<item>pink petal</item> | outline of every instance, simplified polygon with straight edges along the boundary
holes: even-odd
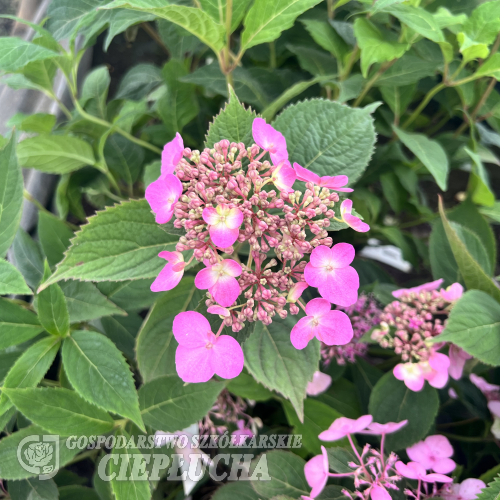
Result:
[[[174,170],[181,159],[183,155],[184,146],[182,138],[179,133],[176,133],[176,137],[171,141],[165,145],[162,152],[161,171],[162,176],[169,174],[173,174]]]
[[[205,222],[210,225],[215,225],[219,223],[220,221],[220,216],[217,211],[214,207],[205,207],[202,213],[202,216]]]
[[[348,183],[348,177],[345,175],[340,175],[338,176],[325,176],[321,177],[320,186],[335,190],[344,186]],[[350,191],[354,191],[351,189],[346,187]]]
[[[209,233],[213,243],[219,248],[224,249],[229,247],[235,243],[239,235],[239,229],[230,229],[223,221],[215,225],[211,225],[209,228]]]
[[[487,486],[482,480],[470,478],[463,481],[460,485],[460,490],[459,488],[460,496],[465,500],[474,500],[478,496],[482,489],[483,489]]]
[[[420,463],[425,469],[431,469],[434,461],[430,458],[432,453],[428,446],[424,441],[421,441],[406,449],[408,456],[412,461]]]
[[[157,223],[162,224],[168,222],[171,218],[173,214],[173,206],[177,201],[182,193],[182,184],[176,176],[169,174],[156,180],[149,185],[146,189],[145,197],[156,216],[155,219]]]
[[[328,429],[328,430],[321,432],[318,436],[320,440],[329,442],[339,440],[344,438],[348,433],[342,430],[336,429]]]
[[[279,132],[275,130],[272,126],[267,124],[263,118],[257,118],[253,120],[252,128],[252,132],[255,143],[263,149],[270,152],[271,158],[274,164],[284,159],[288,159],[288,154],[286,150],[286,141],[283,135]]]
[[[423,481],[428,482],[432,482],[432,483],[436,482],[443,483],[449,483],[453,482],[453,479],[447,476],[440,474],[431,473],[423,477],[422,476]]]
[[[324,272],[324,268],[320,267],[314,267],[310,261],[306,266],[304,270],[304,278],[309,286],[318,287],[326,282],[326,273]]]
[[[196,288],[201,290],[208,289],[212,287],[216,284],[219,277],[219,273],[211,267],[207,267],[199,271],[196,276],[194,281]]]
[[[417,294],[423,291],[432,291],[438,289],[441,285],[444,280],[440,279],[435,281],[428,283],[415,287],[407,289],[400,289],[392,292],[392,295],[397,298],[410,293],[415,293]]]
[[[370,230],[370,226],[357,217],[349,214],[345,214],[343,217],[344,222],[348,224],[351,228],[358,232],[366,232]]]
[[[174,264],[180,262],[184,262],[184,258],[182,253],[177,251],[172,252],[168,251],[163,251],[158,254],[159,258],[160,257],[167,260],[168,261],[172,264]]]
[[[437,388],[441,388],[445,387],[448,381],[448,372],[442,372],[433,370],[432,372],[424,374],[424,378],[428,381],[431,386]]]
[[[209,307],[208,306],[207,312],[211,314],[216,314],[220,316],[227,317],[231,316],[229,310],[223,307],[217,305],[213,305]]]
[[[395,467],[398,473],[402,476],[411,479],[417,479],[425,477],[425,469],[419,464],[415,462],[409,462],[407,465],[400,461],[396,461]]]
[[[398,423],[390,422],[385,424],[375,423],[370,424],[367,431],[364,433],[382,434],[386,434],[393,433],[398,431],[408,423],[408,420],[404,420]]]
[[[226,225],[231,229],[235,229],[240,227],[243,221],[243,214],[240,209],[236,208],[231,208],[228,212],[225,219]]]
[[[500,418],[500,401],[491,401],[489,402],[488,403],[488,407],[491,413],[494,417]]]
[[[365,429],[371,424],[373,419],[372,415],[367,414],[369,415],[364,415],[353,421],[352,428],[352,433],[356,433],[361,431]]]
[[[315,334],[317,338],[327,345],[344,345],[350,342],[353,337],[353,330],[350,319],[343,311],[333,310],[325,314],[319,318],[319,325],[315,329]]]
[[[227,275],[223,275],[218,277],[217,281],[209,290],[215,301],[220,305],[224,307],[228,307],[232,305],[236,300],[240,294],[241,290],[240,286],[238,282],[234,277]]]
[[[483,378],[473,373],[469,376],[471,382],[483,393],[488,392],[500,391],[500,386],[498,385],[490,384]]]
[[[425,443],[434,456],[440,458],[447,458],[452,456],[454,452],[453,448],[447,437],[442,435],[433,435],[429,436],[425,439]]]
[[[187,348],[196,348],[202,346],[204,347],[213,335],[210,324],[206,318],[200,313],[193,311],[180,312],[174,319],[173,324],[173,333],[175,338],[179,344]]]
[[[429,359],[429,365],[435,370],[441,372],[447,372],[450,365],[450,359],[445,354],[433,352]]]
[[[312,319],[309,317],[304,317],[299,320],[294,326],[291,331],[290,335],[290,339],[292,344],[295,348],[299,350],[303,349],[307,346],[309,342],[314,336],[314,330],[312,327]]]
[[[242,272],[242,268],[240,264],[235,261],[231,259],[226,259],[221,262],[222,266],[223,272],[228,275],[234,277],[240,276]]]
[[[306,311],[307,316],[319,316],[327,313],[331,311],[331,304],[327,300],[319,298],[315,298],[317,299],[313,299],[306,304],[305,313]]]
[[[157,277],[150,287],[151,291],[155,292],[166,291],[170,290],[176,287],[182,278],[184,273],[184,269],[176,273],[173,269],[174,264],[168,263],[162,270]]]
[[[370,496],[371,500],[392,500],[392,498],[385,488],[381,486],[377,485],[376,485],[371,488],[370,492]]]
[[[176,369],[179,376],[184,382],[195,383],[206,382],[212,378],[215,372],[212,361],[212,350],[207,348],[205,345],[195,348],[190,348],[180,345],[177,348],[175,357]]]
[[[400,363],[394,367],[393,372],[395,378],[399,380],[404,381],[405,385],[411,390],[416,392],[420,391],[423,387],[425,382],[424,376],[422,370],[418,364],[414,363]]]
[[[311,182],[317,185],[320,185],[320,176],[309,170],[301,166],[297,163],[293,163],[293,167],[296,173],[297,179],[306,182]]]
[[[272,177],[274,185],[281,191],[284,191],[288,192],[292,190],[292,186],[296,179],[296,173],[294,169],[282,162],[274,172],[273,171]]]
[[[331,376],[320,371],[316,371],[313,376],[313,381],[309,382],[306,389],[306,393],[311,396],[315,396],[320,394],[327,390],[331,384],[332,380]]]
[[[304,469],[304,473],[308,484],[312,489],[310,496],[314,498],[320,494],[327,482],[328,478],[327,471],[324,470],[323,457],[322,455],[317,455],[311,459],[305,464]]]
[[[231,379],[237,377],[242,371],[244,364],[244,357],[242,349],[240,345],[233,337],[226,335],[222,335],[215,340],[212,350],[213,354],[212,362],[216,374],[225,379]]]
[[[352,200],[346,199],[341,203],[341,205],[340,209],[342,217],[344,218],[345,214],[351,214],[353,204]]]
[[[464,367],[467,360],[471,358],[471,356],[454,344],[450,344],[449,351],[448,355],[450,360],[449,374],[453,379],[458,380],[462,377]]]
[[[325,281],[318,286],[318,291],[322,297],[337,305],[345,307],[349,306],[355,303],[358,298],[359,278],[358,274],[354,268],[350,266],[340,269],[335,269],[331,272],[327,273]]]
[[[355,255],[355,251],[354,247],[350,244],[346,243],[339,243],[334,245],[331,249],[332,261],[335,268],[342,268],[346,267],[350,265],[354,259]]]
[[[317,268],[327,267],[328,266],[333,265],[333,258],[332,249],[324,245],[320,245],[315,248],[311,253],[310,260],[311,265]]]
[[[305,282],[296,282],[289,291],[287,298],[287,302],[295,303],[301,296],[304,291],[308,288],[308,284]]]
[[[441,288],[440,293],[443,299],[449,302],[453,302],[459,299],[460,299],[463,294],[464,289],[462,285],[459,283],[455,283],[451,285],[445,290]]]
[[[452,472],[456,467],[456,463],[450,458],[441,458],[434,463],[432,469],[434,471],[441,474],[446,474]]]

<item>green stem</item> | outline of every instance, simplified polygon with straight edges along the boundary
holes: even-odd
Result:
[[[430,90],[426,95],[420,104],[410,116],[403,125],[402,128],[405,129],[420,115],[423,110],[434,96],[439,92],[447,86],[443,83],[440,83]]]
[[[270,67],[271,69],[275,69],[277,67],[276,52],[275,42],[274,41],[269,43],[270,53]]]
[[[490,442],[493,440],[491,439],[486,439],[479,437],[473,437],[457,435],[443,432],[441,432],[441,434],[449,438],[457,441],[468,442]]]
[[[375,74],[366,84],[363,90],[354,103],[352,107],[357,107],[362,101],[368,92],[373,86],[381,76],[389,67],[393,65],[396,60],[395,58],[394,60],[388,63],[381,66],[381,67]]]
[[[232,72],[235,66],[231,65],[231,55],[230,51],[231,47],[231,35],[232,13],[233,4],[232,0],[226,0],[226,24],[225,28],[226,32],[226,43],[223,51],[224,55],[223,67],[223,71],[226,76],[226,80],[227,84],[233,86],[233,81]]]

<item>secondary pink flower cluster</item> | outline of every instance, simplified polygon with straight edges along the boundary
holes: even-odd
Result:
[[[353,330],[353,338],[349,343],[339,346],[329,346],[323,343],[321,351],[323,361],[326,367],[334,358],[339,365],[344,365],[347,363],[354,363],[357,356],[361,357],[365,356],[368,348],[368,344],[364,342],[360,342],[361,337],[380,323],[380,316],[382,311],[375,300],[370,296],[361,293],[356,303],[348,307],[338,307],[348,315],[351,321]]]
[[[449,500],[458,500],[461,493],[465,494],[462,500],[473,500],[485,485],[482,481],[474,479],[465,480],[461,485],[452,484],[453,479],[446,475],[455,469],[456,463],[450,458],[453,454],[453,448],[446,437],[439,435],[430,436],[406,449],[410,461],[406,464],[398,459],[397,455],[391,452],[387,458],[384,454],[384,441],[387,434],[397,432],[407,424],[407,420],[396,423],[388,423],[384,424],[374,423],[371,415],[364,415],[355,420],[344,417],[335,420],[330,427],[318,436],[323,441],[336,441],[347,437],[357,461],[348,464],[354,471],[346,473],[331,473],[329,469],[328,450],[322,445],[322,454],[314,457],[305,464],[306,480],[312,489],[309,496],[302,496],[303,500],[311,500],[319,496],[330,478],[352,477],[356,489],[354,493],[357,498],[364,500],[390,500],[391,496],[388,490],[398,490],[397,482],[403,477],[418,481],[416,490],[405,489],[405,494],[416,499],[441,496]],[[360,454],[351,437],[354,433],[363,434],[381,435],[380,451],[374,449],[367,443]],[[343,490],[344,494],[352,500],[351,492]],[[437,482],[444,485],[438,490]]]
[[[465,361],[471,357],[456,346],[450,345],[448,355],[438,352],[446,344],[429,341],[444,330],[446,322],[440,318],[448,315],[453,305],[462,296],[463,288],[458,282],[445,289],[438,290],[444,280],[438,280],[415,288],[398,290],[392,293],[398,299],[385,307],[380,317],[380,327],[372,332],[371,338],[385,348],[393,348],[395,352],[401,356],[403,363],[398,364],[393,371],[395,377],[403,381],[408,388],[414,391],[421,391],[426,380],[432,387],[441,388],[447,384],[449,375],[458,380],[462,375]]]
[[[496,439],[500,439],[500,386],[498,385],[488,383],[485,379],[475,374],[470,374],[470,380],[484,395],[487,401],[488,408],[493,417],[494,422],[490,430]]]
[[[195,286],[207,292],[208,311],[223,317],[223,323],[237,333],[248,322],[260,321],[270,325],[275,314],[284,319],[288,313],[297,314],[300,306],[307,313],[292,330],[291,339],[294,346],[302,350],[314,336],[328,345],[347,344],[354,334],[346,313],[331,309],[331,303],[347,308],[356,302],[359,283],[357,272],[350,265],[354,257],[354,247],[344,242],[333,246],[327,230],[332,221],[343,223],[360,232],[368,231],[370,227],[352,213],[352,202],[345,199],[336,211],[339,195],[334,191],[349,192],[347,176],[321,177],[297,164],[290,165],[284,136],[259,117],[253,123],[254,145],[248,146],[223,140],[200,152],[185,148],[180,134],[163,148],[161,176],[147,187],[146,196],[159,224],[165,224],[174,216],[173,227],[186,233],[180,237],[175,252],[161,252],[159,256],[169,261],[150,288],[154,291],[172,290],[180,281],[186,267],[194,258],[206,265],[195,277]],[[196,332],[186,322],[174,324],[174,334],[179,343],[176,359],[179,376],[187,382],[201,382],[209,379],[214,373],[224,378],[232,378],[240,373],[243,361],[241,347],[227,336],[213,333],[202,320],[188,313],[201,330]],[[316,287],[322,298],[303,304],[300,298],[307,286]],[[245,243],[249,244],[249,257],[246,265],[240,262],[234,250]],[[302,182],[301,190],[294,191],[293,186],[296,181]],[[192,250],[193,256],[186,262],[183,254]],[[232,362],[223,366],[229,355]],[[236,255],[232,260],[222,255]]]

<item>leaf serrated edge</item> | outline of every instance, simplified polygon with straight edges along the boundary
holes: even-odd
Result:
[[[500,500],[500,475],[498,475],[494,480],[487,485],[476,498],[476,500]],[[492,495],[493,492],[493,497]]]

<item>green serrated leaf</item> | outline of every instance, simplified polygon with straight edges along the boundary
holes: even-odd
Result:
[[[49,432],[63,436],[78,435],[87,435],[105,434],[113,429],[113,419],[104,411],[88,403],[75,392],[67,389],[59,388],[42,388],[8,389],[4,388],[3,391],[17,408],[31,421]]]
[[[306,386],[318,368],[319,358],[319,342],[313,339],[304,350],[298,350],[293,347],[290,341],[290,332],[294,324],[292,320],[280,320],[274,319],[272,324],[267,326],[258,321],[254,331],[242,346],[245,358],[245,366],[250,373],[257,381],[267,388],[281,393],[285,398],[289,399],[298,415],[300,422],[304,419],[303,401],[306,395]]]
[[[24,307],[4,299],[0,299],[0,350],[10,346],[20,344],[38,335],[43,329],[35,314]]]
[[[52,114],[42,113],[37,113],[30,115],[26,115],[22,113],[16,113],[13,117],[9,119],[7,126],[14,127],[18,130],[29,132],[33,132],[41,134],[46,133],[50,133],[55,125],[56,121],[56,116]]]
[[[369,109],[354,109],[338,103],[321,99],[312,99],[286,108],[276,119],[272,124],[276,129],[283,133],[286,138],[290,162],[296,162],[322,176],[326,175],[331,176],[342,174],[347,175],[351,185],[359,178],[366,167],[372,154],[375,141],[375,131]]]
[[[10,263],[4,260],[0,260],[0,295],[16,294],[21,295],[32,295],[32,291],[27,285],[21,273]]]
[[[58,53],[42,46],[16,37],[0,37],[0,71],[7,72],[14,72],[19,70],[29,63],[46,59],[53,58],[59,55]]]
[[[488,484],[487,488],[483,489],[480,494],[475,498],[478,500],[500,500],[500,476],[498,476],[493,481]]]
[[[139,397],[142,417],[145,423],[156,430],[162,430],[166,432],[173,432],[183,429],[204,417],[211,408],[225,384],[218,382],[211,382],[192,384],[186,384],[176,375],[167,375],[155,379],[143,385],[139,391]]]
[[[38,234],[44,253],[47,258],[49,265],[52,267],[62,260],[64,253],[69,246],[71,238],[74,236],[74,232],[60,219],[46,212],[40,211],[39,213]]]
[[[19,481],[13,481],[9,483],[9,494],[12,500],[21,500],[25,499],[36,500],[51,500],[60,498],[57,486],[53,479],[47,479],[41,480],[36,477],[31,478]]]
[[[63,361],[66,373],[71,384],[84,399],[102,408],[130,419],[142,429],[143,425],[139,410],[137,394],[132,374],[128,365],[120,352],[110,340],[99,333],[88,331],[76,331],[64,341],[62,352]]]
[[[0,259],[5,256],[16,234],[21,217],[23,200],[23,180],[21,170],[18,164],[16,153],[16,137],[13,135],[9,142],[0,151],[0,186],[3,186],[0,192]]]
[[[44,329],[53,335],[64,337],[69,331],[70,321],[66,299],[61,289],[56,282],[39,293],[37,297],[38,317]]]
[[[130,69],[121,80],[115,99],[128,99],[134,101],[138,101],[144,97],[156,88],[160,86],[163,82],[161,71],[159,68],[151,64],[138,64]]]
[[[163,250],[174,250],[177,240],[160,229],[156,223],[146,200],[131,200],[106,209],[89,218],[88,222],[76,235],[62,262],[58,265],[55,273],[43,284],[42,288],[63,279],[77,279],[87,281],[117,281],[155,277],[164,265],[164,261],[156,256]]]

